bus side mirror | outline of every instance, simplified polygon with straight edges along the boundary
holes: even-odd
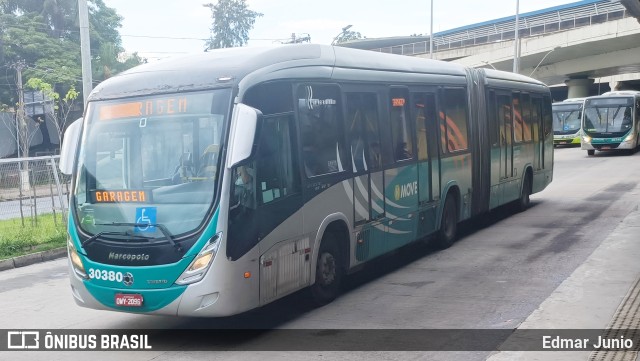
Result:
[[[254,152],[259,121],[262,115],[260,111],[256,109],[240,103],[235,105],[232,117],[231,127],[228,150],[229,155],[227,159],[227,168],[231,169],[233,167],[239,165],[252,157]]]
[[[82,118],[80,118],[75,121],[65,130],[60,155],[59,169],[64,174],[69,176],[72,172],[77,148],[81,134],[82,122]]]

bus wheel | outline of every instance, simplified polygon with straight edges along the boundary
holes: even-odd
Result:
[[[529,174],[526,174],[522,188],[521,194],[520,198],[518,202],[518,211],[522,212],[526,210],[529,206],[530,205],[531,185],[532,182]]]
[[[453,196],[448,195],[446,199],[441,220],[440,228],[434,244],[440,249],[445,249],[451,246],[455,242],[457,231],[457,207]]]
[[[311,287],[311,294],[314,301],[320,305],[324,305],[334,300],[339,293],[343,274],[339,249],[335,236],[331,234],[326,234],[321,242],[316,265],[315,283]]]
[[[595,154],[595,150],[587,150],[587,154],[590,156],[593,156]]]

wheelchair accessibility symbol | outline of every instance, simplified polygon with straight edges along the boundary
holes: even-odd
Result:
[[[140,207],[136,209],[136,222],[135,222],[138,226],[135,227],[135,232],[155,232],[155,227],[156,221],[157,207]]]

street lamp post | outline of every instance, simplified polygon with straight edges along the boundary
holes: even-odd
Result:
[[[491,66],[494,70],[497,70],[490,62],[486,61],[483,60],[482,62],[487,65]]]
[[[519,30],[519,0],[516,0],[516,12],[514,32],[514,53],[513,72],[518,74],[519,70],[520,54]]]
[[[546,58],[546,57],[554,51],[561,48],[559,46],[552,49],[544,55],[544,56],[540,61],[529,75],[529,77],[531,77],[542,63]]]
[[[348,26],[343,27],[341,32],[335,36],[331,44],[331,45],[335,45],[336,42],[340,36],[345,34],[347,30],[348,30],[353,26],[351,25],[346,25]]]
[[[433,0],[431,0],[430,21],[430,27],[429,46],[429,50],[430,58],[433,59]]]

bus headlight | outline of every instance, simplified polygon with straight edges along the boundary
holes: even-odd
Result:
[[[591,137],[587,135],[583,135],[582,140],[584,141],[582,142],[589,143],[590,143],[592,139]]]
[[[175,284],[184,285],[200,281],[205,275],[213,261],[218,251],[221,241],[222,233],[218,233],[207,243],[187,268],[180,276]]]
[[[635,138],[635,134],[629,134],[624,140],[624,142],[632,142]]]
[[[70,239],[68,241],[68,251],[70,260],[75,273],[80,277],[84,279],[88,279],[89,278],[86,273],[84,266],[80,257],[78,253]]]

